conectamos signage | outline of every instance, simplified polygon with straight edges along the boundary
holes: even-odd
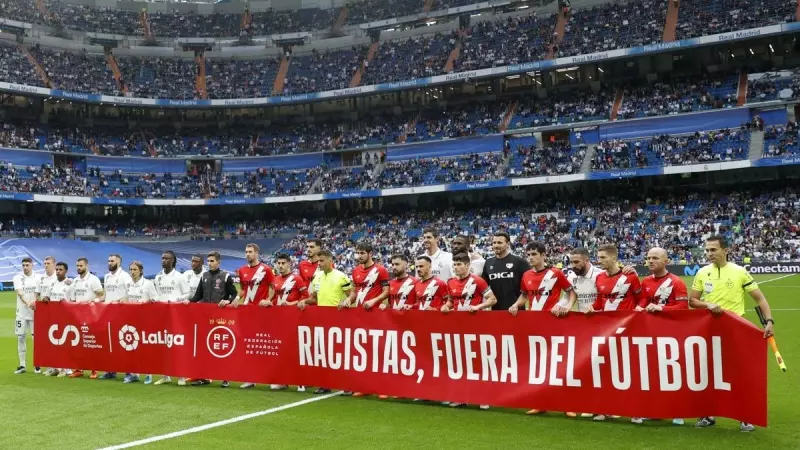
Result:
[[[763,262],[757,263],[741,264],[752,274],[800,274],[800,262]],[[668,265],[667,269],[670,273],[681,276],[694,276],[704,266],[697,264],[691,265]],[[636,269],[640,276],[649,274],[648,267],[639,264]]]

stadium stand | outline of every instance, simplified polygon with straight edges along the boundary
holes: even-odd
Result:
[[[725,76],[713,75],[706,78],[680,79],[672,81],[658,82],[651,85],[632,87],[625,90],[624,97],[618,113],[618,117],[625,118],[656,116],[736,106],[738,101],[737,90],[738,76]]]
[[[164,58],[141,57],[143,58],[121,58],[117,60],[129,91],[135,96],[149,98],[166,98],[189,99],[196,98],[195,87],[195,78],[197,74],[197,67],[193,60],[187,60]]]
[[[468,31],[460,56],[455,63],[455,69],[459,71],[465,71],[546,59],[556,20],[555,14],[539,17],[535,12],[525,16],[479,22],[471,27]]]
[[[3,45],[0,45],[0,79],[4,80],[8,80],[31,86],[45,87],[44,83],[34,70],[34,68],[21,51],[16,48]]]
[[[724,130],[695,133],[691,135],[670,137],[666,135],[630,141],[622,140],[603,141],[595,147],[594,159],[592,163],[592,170],[610,170],[652,166],[694,164],[704,162],[740,160],[747,157],[749,144],[749,133],[746,129],[738,130]]]
[[[519,100],[516,110],[509,122],[509,129],[532,127],[563,123],[569,123],[600,120],[608,120],[613,101],[607,89],[597,93],[584,93],[574,92],[558,94],[545,99],[529,97],[525,97]]]
[[[752,74],[748,81],[747,96],[747,102],[762,102],[782,99],[784,100],[800,98],[800,80],[797,73],[783,71],[777,72],[757,74]]]
[[[280,63],[278,57],[270,59],[240,60],[233,59],[227,60],[205,59],[208,97],[214,99],[235,98],[267,97],[271,95],[275,79]]]
[[[798,127],[796,122],[790,122],[784,126],[784,125],[770,127],[764,131],[764,157],[796,156],[800,154],[800,145],[798,145]]]
[[[661,41],[663,33],[667,7],[666,2],[654,0],[634,0],[620,4],[615,3],[599,5],[590,8],[573,10],[570,14],[563,39],[557,46],[556,54],[560,57],[572,56],[613,50],[657,43]]]
[[[736,30],[754,28],[795,21],[797,6],[796,2],[784,0],[760,0],[756,1],[740,0],[693,0],[681,2],[677,30],[677,39],[685,39],[705,35],[724,33]]]
[[[382,43],[375,56],[366,69],[361,84],[369,85],[388,82],[393,82],[442,74],[447,60],[455,42],[453,37],[448,37],[438,34],[433,36],[416,37],[398,41],[386,41]]]
[[[512,155],[509,165],[508,172],[508,177],[530,177],[552,175],[560,175],[578,173],[586,153],[585,148],[574,148],[570,145],[561,145],[545,148],[537,148],[533,145],[529,146],[520,145]]]
[[[353,75],[356,71],[366,50],[362,48],[353,48],[346,50],[319,52],[314,51],[311,55],[299,55],[291,57],[289,75],[284,86],[283,94],[287,95],[301,93],[340,89],[348,87]]]

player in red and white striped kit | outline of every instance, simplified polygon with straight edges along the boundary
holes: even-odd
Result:
[[[526,253],[527,259],[532,268],[523,274],[521,285],[521,294],[517,302],[508,309],[510,313],[515,316],[522,306],[531,311],[549,311],[558,316],[565,315],[569,310],[566,306],[558,305],[563,291],[572,294],[573,286],[561,270],[546,265],[546,248],[542,242],[531,242],[526,247]]]
[[[415,289],[416,291],[417,302],[420,310],[431,311],[439,311],[446,303],[449,297],[448,287],[446,282],[435,276],[432,270],[432,261],[430,257],[423,255],[417,257],[415,262],[418,278]]]
[[[520,308],[527,304],[530,311],[547,311],[559,317],[565,315],[569,312],[569,307],[559,303],[562,291],[574,297],[573,286],[561,270],[546,265],[546,246],[540,242],[531,242],[526,247],[526,257],[532,268],[523,274],[521,285],[521,294],[518,300],[509,308],[509,312],[516,316]],[[546,410],[532,409],[527,412],[528,415],[537,415],[546,412]],[[577,417],[575,412],[566,412],[567,417]]]
[[[389,282],[389,304],[382,303],[379,308],[384,309],[390,308],[397,310],[406,310],[416,308],[417,299],[416,290],[417,279],[409,275],[408,270],[408,263],[404,255],[396,254],[391,257],[393,278]]]
[[[308,297],[307,285],[301,275],[293,272],[291,258],[286,253],[281,253],[276,256],[275,263],[278,273],[273,278],[271,287],[274,294],[274,300],[270,299],[263,300],[258,303],[260,307],[283,306],[296,306],[297,302]],[[269,389],[276,390],[284,389],[288,387],[284,385],[271,384]],[[239,386],[244,389],[255,387],[255,383],[246,383]],[[298,386],[298,391],[305,392],[305,386]]]
[[[271,268],[266,264],[260,261],[260,249],[257,244],[251,243],[246,245],[245,252],[247,264],[238,269],[238,273],[242,289],[238,301],[233,304],[238,307],[238,304],[251,305],[258,305],[262,302],[272,300],[274,293],[272,285],[274,274]]]
[[[685,310],[689,309],[688,300],[688,291],[686,285],[680,277],[667,271],[668,258],[667,253],[663,248],[656,247],[649,250],[646,259],[647,265],[651,274],[642,280],[643,295],[646,301],[645,310],[650,313],[657,313],[662,311]],[[673,418],[673,425],[684,425],[684,420],[680,418]],[[641,423],[642,418],[635,418],[633,423]]]

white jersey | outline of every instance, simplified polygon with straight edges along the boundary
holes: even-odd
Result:
[[[131,276],[125,271],[120,268],[118,268],[116,272],[109,272],[104,277],[105,301],[107,303],[114,303],[128,298],[128,287],[132,282]]]
[[[585,276],[580,276],[570,269],[567,277],[574,288],[577,295],[577,305],[578,311],[582,311],[593,304],[597,296],[596,279],[599,274],[603,273],[603,270],[590,264],[589,265]],[[566,299],[561,301],[566,303]]]
[[[470,274],[476,275],[480,277],[482,276],[486,260],[482,257],[475,253],[470,254],[471,259],[470,264]]]
[[[76,302],[89,301],[93,301],[98,297],[97,293],[103,291],[103,288],[99,278],[93,274],[88,272],[82,277],[75,277],[72,281],[72,287],[70,300]]]
[[[152,281],[143,277],[136,281],[131,280],[131,282],[127,287],[127,298],[129,302],[136,303],[142,303],[157,299],[158,297],[154,283]]]
[[[197,290],[197,288],[202,278],[202,276],[205,272],[205,269],[201,269],[201,273],[197,274],[191,268],[183,273],[187,280],[189,289],[189,297],[193,296]]]
[[[34,312],[28,305],[36,300],[35,293],[38,283],[39,277],[32,272],[30,276],[23,273],[16,274],[13,278],[13,286],[15,291],[22,292],[22,297],[17,293],[16,315],[16,319],[23,320],[32,320],[34,316]]]
[[[190,299],[192,295],[189,290],[189,286],[186,276],[174,269],[167,274],[163,270],[154,278],[154,284],[157,296],[156,300],[162,302],[178,302]]]
[[[453,277],[453,263],[452,259],[453,257],[452,253],[440,249],[434,254],[429,256],[426,252],[422,255],[430,258],[432,263],[432,273],[434,277],[437,277],[446,282],[448,280]]]
[[[57,276],[54,271],[54,273],[48,276],[46,273],[41,275],[37,284],[36,293],[39,294],[39,298],[51,297],[51,289],[53,285],[57,280]]]
[[[61,281],[55,280],[53,284],[50,287],[50,293],[49,295],[50,301],[54,301],[58,302],[65,301],[72,301],[72,290],[74,283],[70,278],[66,277]]]

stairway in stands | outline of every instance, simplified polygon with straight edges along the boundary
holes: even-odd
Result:
[[[35,71],[42,81],[48,88],[52,89],[57,88],[49,77],[41,64],[34,56],[30,51],[28,47],[22,44],[18,44],[18,49],[23,52],[30,63],[34,68]]]
[[[348,87],[353,88],[359,86],[364,73],[365,69],[367,69],[369,64],[374,58],[378,50],[380,42],[376,41],[371,44],[367,53],[365,61],[361,65],[357,70],[353,76]]]
[[[556,25],[555,25],[553,42],[550,46],[548,50],[547,59],[553,59],[555,55],[555,48],[560,44],[564,37],[566,24],[569,14],[568,8],[563,10],[559,10]]]
[[[274,81],[272,95],[280,95],[283,91],[284,86],[289,69],[289,59],[285,54],[281,60],[278,72]]]
[[[663,31],[663,42],[671,42],[675,40],[676,36],[676,30],[678,19],[680,0],[668,0],[668,5],[667,14]]]
[[[762,158],[764,151],[764,131],[753,130],[750,134],[750,142],[748,154],[748,158],[751,162]]]

